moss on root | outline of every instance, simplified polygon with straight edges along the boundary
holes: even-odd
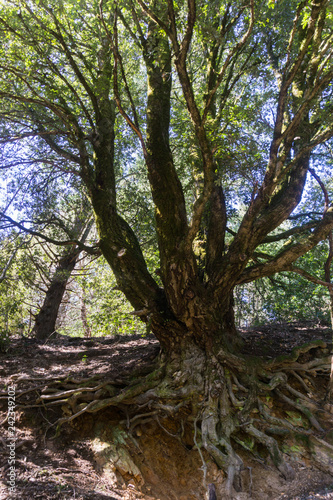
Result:
[[[208,355],[197,346],[191,345],[178,356],[174,355],[171,360],[160,358],[158,366],[149,374],[136,374],[136,378],[129,383],[98,382],[95,378],[87,381],[85,386],[80,382],[71,382],[72,389],[63,390],[70,385],[67,378],[50,384],[49,379],[44,388],[38,387],[39,395],[36,405],[44,408],[60,405],[67,413],[51,425],[59,429],[85,414],[95,414],[112,407],[120,416],[110,438],[113,444],[109,450],[115,462],[131,464],[130,470],[134,471],[135,459],[127,460],[128,451],[121,452],[122,448],[127,449],[128,440],[133,441],[134,434],[140,429],[140,436],[150,424],[156,425],[171,438],[179,441],[187,449],[196,449],[203,464],[202,485],[208,488],[205,473],[208,457],[223,471],[225,479],[225,498],[235,496],[235,492],[242,489],[241,473],[246,463],[246,456],[273,463],[287,481],[295,476],[284,452],[290,450],[294,455],[308,453],[319,467],[333,474],[333,445],[325,439],[332,427],[332,414],[325,412],[321,403],[325,393],[323,380],[328,381],[330,360],[324,351],[326,344],[318,342],[295,349],[290,357],[248,366],[246,359],[220,349],[214,354]],[[302,354],[313,350],[317,357],[301,361]],[[193,437],[191,444],[183,437],[191,432]],[[319,385],[314,382],[315,375],[322,381]]]

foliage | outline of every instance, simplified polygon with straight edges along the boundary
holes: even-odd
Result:
[[[146,330],[145,326],[137,319],[129,314],[130,310],[130,305],[126,300],[119,290],[116,290],[116,282],[107,264],[102,257],[96,261],[88,262],[80,262],[80,267],[73,275],[69,281],[67,295],[60,312],[57,325],[57,332],[73,336],[82,336],[86,335],[82,321],[81,313],[83,300],[85,305],[88,325],[92,336],[118,335],[138,333],[145,334]]]
[[[328,289],[321,284],[312,282],[298,274],[290,273],[282,273],[269,278],[264,278],[250,284],[238,287],[235,293],[237,324],[241,326],[247,326],[263,324],[278,321],[284,322],[302,320],[323,322],[330,325],[330,305]],[[315,248],[297,261],[298,265],[313,277],[325,282],[324,267],[328,252],[328,241],[323,241]]]

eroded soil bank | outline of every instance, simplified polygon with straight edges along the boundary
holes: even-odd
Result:
[[[2,398],[0,419],[2,423],[0,443],[1,469],[0,498],[68,499],[108,499],[181,500],[204,499],[202,459],[193,445],[193,436],[185,432],[180,441],[172,421],[152,422],[134,428],[131,441],[127,443],[128,456],[122,455],[120,444],[123,438],[116,428],[117,421],[125,417],[110,408],[94,415],[86,414],[61,428],[60,434],[55,438],[55,429],[49,426],[63,413],[60,407],[45,409],[34,407],[36,392],[42,380],[65,376],[70,379],[84,380],[95,375],[102,379],[114,381],[132,376],[134,370],[149,371],[159,351],[158,342],[152,337],[129,336],[122,337],[82,339],[59,338],[42,343],[32,339],[14,339],[6,353],[0,354],[0,370]],[[333,498],[333,476],[315,468],[305,451],[286,446],[285,455],[296,471],[296,479],[287,483],[270,462],[263,464],[258,457],[246,458],[246,466],[242,474],[243,493],[239,493],[239,500],[251,498],[257,500],[320,498]],[[242,331],[245,341],[244,353],[269,359],[277,355],[290,353],[293,347],[313,340],[322,339],[331,347],[332,331],[323,326],[300,323],[293,323],[254,328]],[[10,450],[8,446],[10,440],[8,421],[4,422],[8,406],[6,392],[11,385],[16,385],[16,391],[28,391],[24,397],[25,403],[30,402],[32,407],[24,412],[17,407],[15,412],[16,444],[15,450],[16,493],[10,496],[8,488]],[[223,481],[223,475],[208,457],[204,456],[207,466],[207,483],[212,482],[219,486]]]

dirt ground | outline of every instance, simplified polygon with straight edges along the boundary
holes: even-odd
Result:
[[[117,381],[132,376],[134,370],[146,369],[148,373],[159,351],[159,345],[153,336],[143,337],[135,335],[84,339],[61,337],[42,342],[28,338],[13,338],[7,351],[0,354],[0,420],[2,424],[0,438],[0,465],[1,469],[0,498],[26,499],[30,498],[50,500],[60,499],[163,500],[204,500],[202,489],[202,464],[198,452],[185,446],[174,439],[172,425],[167,429],[148,423],[143,432],[140,427],[136,429],[133,439],[133,451],[144,477],[144,481],[135,480],[127,474],[121,477],[108,467],[102,454],[97,452],[94,440],[98,428],[103,429],[99,442],[112,440],[112,424],[118,416],[109,409],[99,414],[81,416],[70,426],[64,426],[59,436],[55,437],[55,430],[52,424],[62,413],[59,407],[44,409],[34,407],[37,390],[44,379],[68,376],[72,379],[81,380],[94,376],[107,380]],[[301,460],[290,455],[288,459],[296,471],[296,479],[287,483],[270,464],[260,464],[255,460],[247,460],[244,476],[245,493],[239,494],[239,499],[276,500],[333,499],[333,477],[317,469],[305,458]],[[269,359],[277,355],[289,353],[293,347],[313,340],[322,339],[330,346],[332,342],[332,331],[325,326],[306,323],[291,323],[252,328],[242,331],[245,342],[244,353]],[[30,403],[32,407],[24,412],[17,405],[15,409],[15,476],[16,492],[11,494],[9,490],[11,449],[9,445],[11,441],[9,422],[6,418],[9,403],[8,392],[14,385],[16,393],[27,391],[23,397],[25,404]],[[207,482],[223,483],[223,476],[210,461],[208,467]]]

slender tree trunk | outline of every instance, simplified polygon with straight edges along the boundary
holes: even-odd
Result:
[[[66,287],[68,280],[75,266],[80,250],[75,248],[61,259],[52,278],[51,283],[48,289],[42,306],[35,319],[35,323],[32,332],[37,339],[44,340],[54,332],[59,309]]]
[[[54,332],[59,310],[66,288],[68,280],[75,267],[78,258],[81,252],[80,248],[76,246],[73,246],[61,257],[55,271],[48,289],[42,306],[35,318],[35,323],[32,332],[37,339],[44,340]],[[80,214],[74,225],[74,231],[77,235],[81,233],[86,221]],[[86,239],[92,226],[92,222],[89,222],[81,238],[82,244]]]
[[[81,298],[81,318],[85,335],[87,337],[91,337],[91,329],[88,322],[87,314],[86,301],[85,303],[86,293],[85,287],[86,286],[82,285],[82,290],[80,300]]]
[[[328,237],[329,247],[329,253],[327,259],[325,263],[325,281],[329,284],[328,288],[329,292],[330,306],[330,313],[331,327],[333,331],[333,285],[331,282],[331,266],[333,258],[333,234],[331,230]],[[333,354],[332,352],[331,363],[331,368],[330,379],[328,387],[328,399],[331,403],[333,400]],[[333,341],[333,336],[332,339]]]

